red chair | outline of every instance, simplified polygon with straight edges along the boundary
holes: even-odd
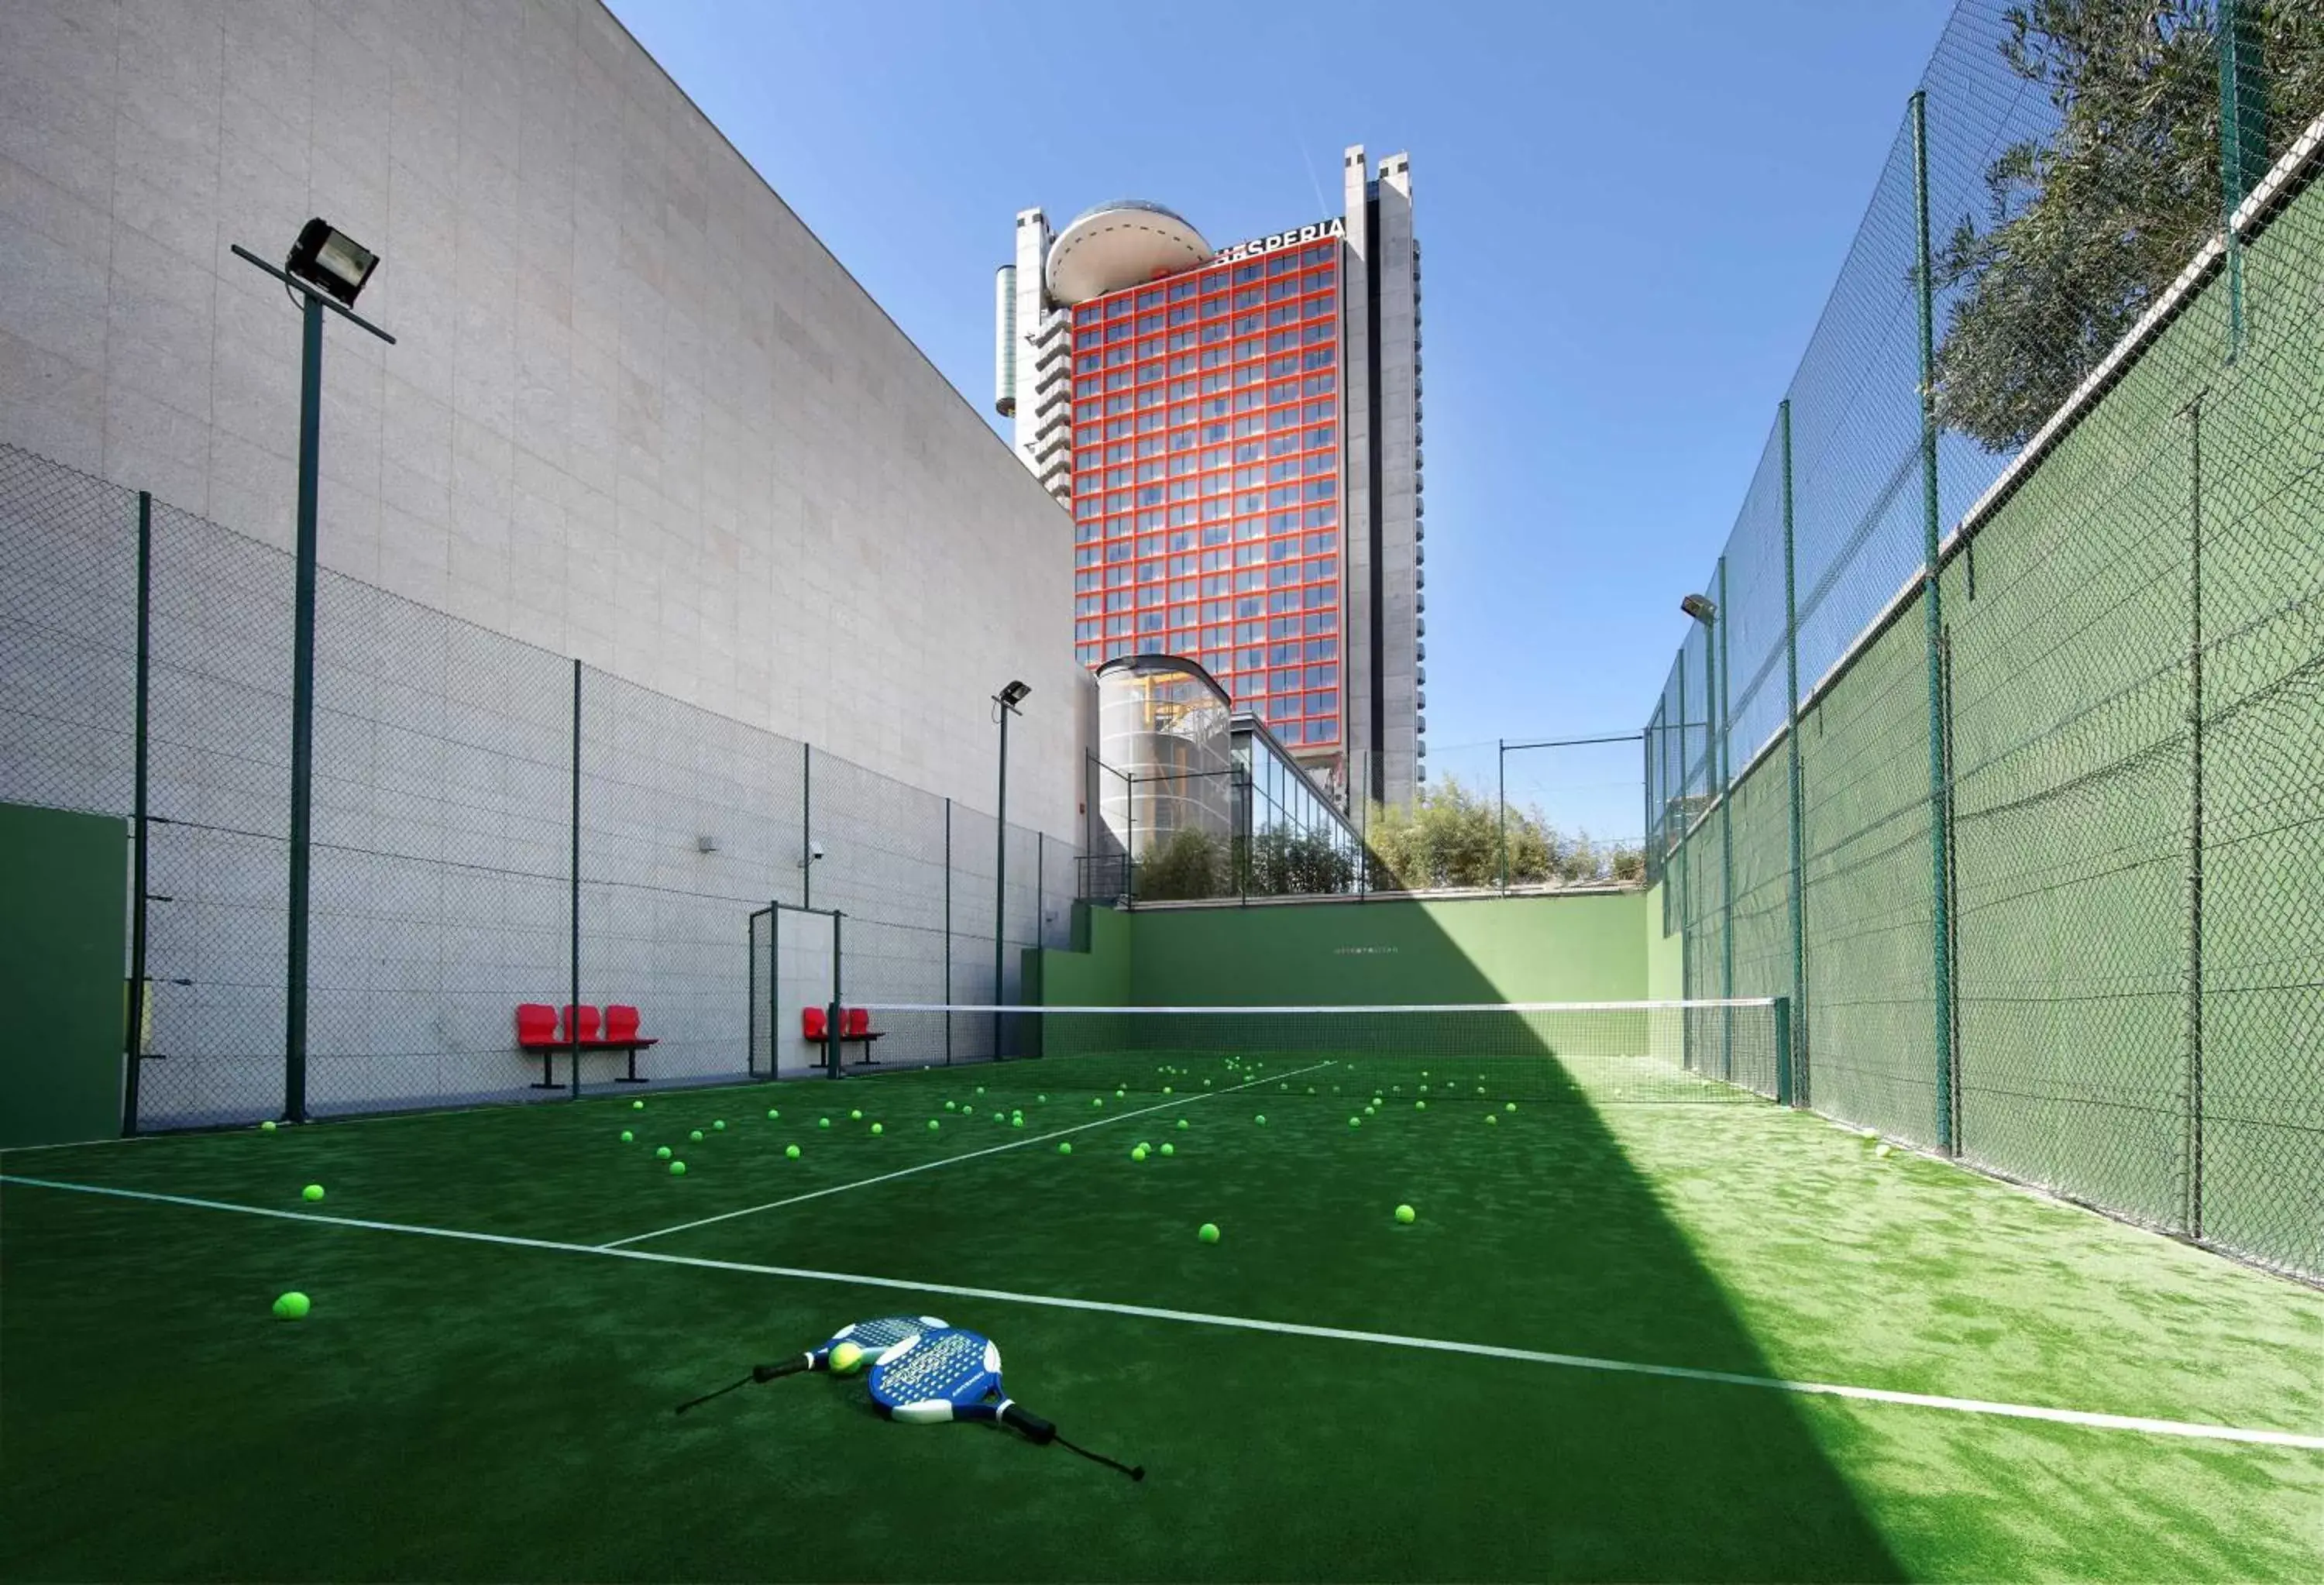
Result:
[[[867,1008],[855,1007],[842,1009],[842,1039],[867,1039],[870,1034],[870,1013]]]
[[[516,1007],[517,1040],[521,1048],[530,1048],[555,1044],[558,1014],[551,1005],[526,1003]]]
[[[652,1043],[638,1039],[641,1019],[637,1007],[622,1004],[609,1004],[604,1009],[604,1042],[610,1046],[635,1041],[641,1045]]]
[[[586,1044],[594,1041],[598,1037],[599,1014],[596,1007],[567,1005],[563,1008],[560,1037],[569,1041],[576,1038]]]
[[[802,1009],[802,1037],[808,1042],[821,1044],[828,1039],[828,1024],[826,1010],[822,1007],[808,1006]]]

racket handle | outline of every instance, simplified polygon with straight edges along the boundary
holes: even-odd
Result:
[[[803,1355],[775,1364],[766,1364],[754,1367],[752,1375],[752,1381],[762,1384],[782,1377],[811,1370],[816,1367],[813,1355]]]
[[[1057,1435],[1056,1427],[1051,1423],[1029,1412],[1012,1401],[1002,1404],[998,1415],[1000,1421],[1019,1430],[1038,1444],[1047,1445],[1054,1441]]]

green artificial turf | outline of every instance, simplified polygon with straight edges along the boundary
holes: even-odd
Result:
[[[5,1174],[281,1210],[288,1220],[11,1184],[0,1188],[0,1574],[9,1579],[2260,1579],[2324,1575],[2324,1454],[2015,1420],[1204,1322],[1204,1315],[2301,1433],[2323,1431],[2324,1295],[2160,1239],[1767,1106],[1520,1104],[1489,1126],[1480,1099],[1391,1104],[1350,1130],[1363,1097],[1284,1092],[1213,1063],[1099,1108],[1060,1059],[985,1068],[628,1098],[7,1154]],[[871,1413],[859,1381],[794,1377],[673,1416],[672,1405],[864,1316],[929,1311],[1000,1341],[1012,1394],[1079,1442],[1148,1467],[1144,1485],[986,1426],[894,1426]],[[344,1225],[346,1219],[546,1241],[538,1248]],[[586,1248],[741,1210],[751,1212],[630,1243],[631,1259]],[[270,1302],[290,1287],[314,1297],[307,1321],[272,1321]],[[689,1164],[679,1180],[651,1156],[663,1142]]]

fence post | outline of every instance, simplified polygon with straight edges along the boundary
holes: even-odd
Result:
[[[1944,757],[1944,705],[1941,666],[1942,622],[1940,581],[1941,542],[1932,262],[1931,238],[1926,97],[1924,89],[1911,96],[1910,115],[1914,150],[1924,560],[1923,590],[1928,712],[1931,849],[1932,988],[1936,1068],[1936,1143],[1946,1154],[1959,1153],[1952,1121],[1953,1104],[1949,871],[1949,790]]]
[[[1497,839],[1499,889],[1506,895],[1508,879],[1506,824],[1506,739],[1497,739]]]
[[[1797,1092],[1796,1067],[1794,1054],[1789,998],[1779,996],[1774,999],[1774,1035],[1776,1060],[1776,1102],[1787,1108],[1794,1104]]]
[[[1731,614],[1728,606],[1727,558],[1722,553],[1717,562],[1717,613],[1711,640],[1716,640],[1718,680],[1715,691],[1717,722],[1715,743],[1720,817],[1721,900],[1721,999],[1734,998],[1734,889],[1732,859],[1731,672],[1728,640]],[[1721,1009],[1721,1080],[1732,1082],[1732,1008]]]
[[[755,1079],[756,1033],[759,1014],[758,982],[756,972],[756,926],[757,913],[753,913],[746,918],[746,952],[748,958],[746,975],[746,1074]]]
[[[2265,81],[2259,21],[2246,0],[2218,0],[2216,22],[2224,241],[2229,328],[2227,361],[2235,363],[2243,346],[2245,333],[2242,251],[2234,217],[2245,198],[2264,176],[2267,164],[2265,143]]]
[[[802,908],[812,907],[812,752],[811,742],[802,742],[802,826],[798,862],[802,873]]]
[[[2203,1238],[2204,1061],[2202,992],[2204,966],[2203,935],[2205,808],[2203,613],[2202,608],[2202,393],[2198,394],[2186,410],[2190,423],[2190,641],[2189,645],[2190,824],[2188,855],[2189,909],[2186,1009],[2188,1055],[2183,1221],[2190,1238]]]
[[[124,1046],[123,1135],[128,1137],[137,1133],[147,994],[146,977],[149,894],[149,771],[152,494],[148,491],[138,492],[134,740],[134,748],[130,960]]]
[[[945,987],[940,1000],[948,1004],[952,1000],[954,983],[951,972],[953,901],[953,800],[947,796],[944,805],[944,908],[943,955]],[[949,1065],[953,1056],[953,1015],[948,1011],[944,1014],[945,1062]]]
[[[1782,486],[1781,491],[1784,576],[1785,641],[1788,712],[1787,722],[1789,881],[1788,895],[1791,972],[1791,1007],[1796,1013],[1798,1037],[1804,1046],[1808,1030],[1804,947],[1803,877],[1803,795],[1802,771],[1792,419],[1790,398],[1779,402]],[[1803,1104],[1808,1103],[1808,1064],[1794,1060],[1792,1070],[1794,1092]]]
[[[576,1009],[568,1018],[571,1098],[578,1100],[580,1093],[578,1011],[580,1001],[580,901],[582,742],[582,662],[576,656],[572,662],[571,771],[569,796],[569,1006]]]

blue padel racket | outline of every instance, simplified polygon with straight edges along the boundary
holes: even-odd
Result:
[[[854,1343],[874,1363],[895,1347],[926,1332],[945,1329],[945,1322],[932,1316],[890,1316],[850,1323],[816,1348],[784,1360],[754,1367],[750,1375],[732,1384],[679,1405],[675,1413],[682,1414],[698,1405],[747,1385],[768,1382],[791,1374],[828,1369],[830,1352],[843,1343]]]
[[[1059,1436],[1056,1425],[1019,1405],[1006,1395],[998,1346],[984,1335],[955,1327],[927,1330],[883,1351],[870,1371],[867,1385],[872,1404],[886,1417],[913,1424],[978,1420],[1012,1426],[1038,1444],[1055,1443],[1141,1481],[1145,1471],[1083,1449]]]

